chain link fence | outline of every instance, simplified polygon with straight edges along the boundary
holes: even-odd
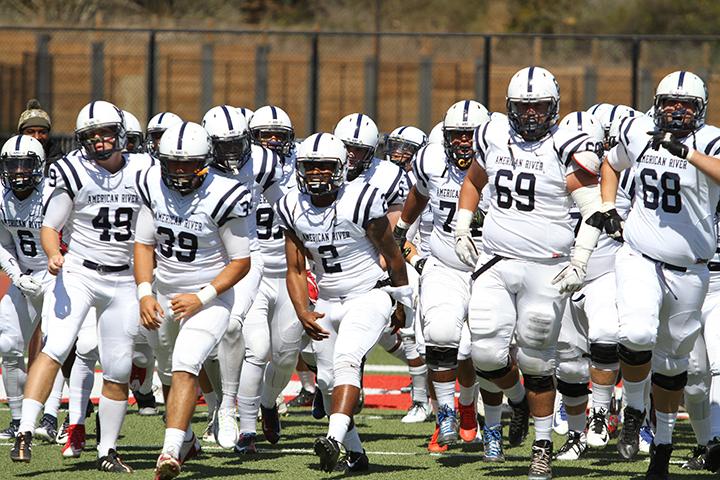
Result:
[[[474,97],[491,110],[504,110],[506,85],[514,71],[531,64],[544,66],[556,74],[562,93],[561,114],[584,108],[598,102],[623,103],[645,111],[650,107],[655,86],[662,76],[679,68],[694,71],[706,80],[710,94],[709,123],[720,123],[720,115],[712,107],[715,94],[720,92],[720,76],[714,67],[720,54],[720,36],[677,37],[645,36],[416,34],[316,32],[46,28],[0,27],[0,135],[6,136],[15,132],[18,118],[28,99],[36,96],[52,117],[54,135],[71,135],[78,110],[92,99],[105,99],[133,113],[142,121],[160,111],[173,111],[188,120],[199,121],[207,108],[222,103],[253,108],[270,103],[283,107],[293,120],[299,137],[332,129],[339,117],[360,110],[374,117],[382,132],[407,123],[429,131],[454,101]]]

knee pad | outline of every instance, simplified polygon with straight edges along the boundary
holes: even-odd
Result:
[[[672,376],[664,375],[660,373],[654,372],[652,375],[652,383],[666,390],[672,391],[676,391],[681,390],[686,386],[688,378],[687,372],[683,372],[677,375]]]
[[[582,357],[569,361],[559,361],[556,371],[556,376],[558,380],[568,384],[587,384],[590,380],[590,370],[587,358]]]
[[[492,380],[500,378],[504,376],[512,370],[512,363],[509,357],[505,366],[499,369],[494,370],[490,371],[486,371],[476,370],[477,375],[488,380]]]
[[[523,375],[544,376],[554,376],[556,369],[556,354],[555,349],[536,349],[523,346],[519,346],[517,354],[517,363]]]
[[[334,386],[343,385],[351,385],[360,388],[361,386],[361,366],[351,361],[339,359],[334,366]]]
[[[557,381],[557,389],[562,395],[570,397],[581,397],[586,396],[591,392],[588,388],[587,383],[569,383],[559,379]]]
[[[593,365],[597,368],[612,370],[616,370],[619,363],[618,345],[614,343],[611,344],[607,343],[590,343],[590,355]]]
[[[652,350],[644,351],[635,351],[631,350],[622,344],[619,344],[617,351],[619,359],[628,364],[628,365],[637,366],[643,365],[649,362],[652,358]]]
[[[549,375],[545,376],[537,375],[525,375],[524,373],[523,377],[524,381],[524,385],[527,390],[537,393],[547,392],[555,389],[554,377]]]
[[[694,375],[688,374],[688,380],[686,385],[684,388],[685,392],[684,392],[686,404],[689,402],[701,402],[708,397],[710,389],[710,378],[706,375]]]
[[[441,347],[426,345],[426,362],[430,370],[441,371],[456,369],[458,362],[457,358],[458,354],[458,348],[446,347]]]
[[[135,347],[133,355],[133,364],[140,368],[149,368],[154,359],[153,351],[149,344],[135,344]]]

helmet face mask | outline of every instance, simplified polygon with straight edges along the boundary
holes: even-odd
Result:
[[[700,99],[696,97],[675,95],[658,95],[655,99],[653,116],[657,127],[661,130],[680,133],[688,133],[698,128],[703,123],[704,111],[705,107]]]
[[[538,140],[545,136],[556,123],[559,106],[557,100],[551,98],[527,100],[523,100],[508,98],[507,103],[508,118],[513,129],[526,140],[531,141]]]
[[[185,195],[199,188],[203,181],[207,172],[208,162],[208,158],[203,156],[199,157],[176,157],[160,154],[159,159],[161,169],[162,179],[166,186],[171,189]]]
[[[475,155],[472,143],[473,135],[473,130],[469,129],[449,128],[444,128],[443,130],[445,149],[448,156],[459,169],[464,170],[469,168],[473,160]]]
[[[126,134],[127,140],[126,151],[129,153],[143,153],[144,141],[142,133],[134,132],[129,132]]]
[[[300,191],[314,197],[320,197],[336,193],[344,183],[346,174],[344,165],[340,159],[330,158],[306,158],[297,160],[297,167],[298,187]]]
[[[250,140],[247,134],[231,138],[212,138],[213,150],[213,160],[212,165],[225,173],[237,174],[250,158],[251,152]]]
[[[356,178],[369,167],[374,156],[375,149],[364,145],[347,141],[344,142],[347,152],[347,178],[350,182]]]
[[[293,148],[294,138],[294,131],[289,128],[281,126],[263,126],[252,129],[253,142],[264,147],[274,151],[284,157],[290,156]]]
[[[386,142],[387,159],[401,168],[407,170],[410,166],[410,162],[417,152],[421,147],[421,145],[399,137],[389,137]]]
[[[27,155],[15,156],[4,154],[0,157],[0,177],[4,186],[16,192],[24,192],[34,188],[43,180],[43,159],[30,151]]]
[[[86,156],[96,161],[103,161],[107,160],[116,152],[120,152],[125,148],[126,138],[126,133],[122,124],[111,123],[99,125],[76,131],[76,139],[84,151]]]

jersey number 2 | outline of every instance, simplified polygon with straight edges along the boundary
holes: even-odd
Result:
[[[339,257],[336,247],[332,245],[323,245],[318,248],[318,252],[322,255],[322,264],[323,268],[326,273],[337,273],[342,272],[342,268],[340,262],[335,262],[331,263],[329,262]]]

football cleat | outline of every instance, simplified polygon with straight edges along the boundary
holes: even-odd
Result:
[[[708,443],[704,463],[705,464],[704,468],[709,471],[713,472],[717,472],[720,468],[720,437],[715,437]]]
[[[401,419],[401,423],[419,423],[427,421],[431,415],[431,411],[430,407],[428,403],[417,402],[413,402],[406,415]]]
[[[558,394],[558,402],[556,402],[556,408],[553,417],[553,421],[552,425],[553,431],[559,435],[566,435],[569,429],[567,419],[567,413],[564,404]]]
[[[645,413],[628,406],[624,410],[624,418],[623,425],[617,445],[617,449],[623,459],[629,460],[633,458],[637,453],[639,449],[639,440],[641,428],[645,417]]]
[[[239,428],[235,417],[236,411],[232,406],[231,408],[220,408],[217,413],[217,424],[216,441],[222,448],[229,449],[233,448],[239,440]]]
[[[550,480],[552,477],[552,469],[551,465],[552,457],[552,452],[553,446],[551,441],[547,440],[538,440],[533,443],[531,454],[531,462],[528,476],[528,480]]]
[[[442,453],[448,451],[448,445],[440,445],[438,442],[438,438],[440,431],[439,425],[435,424],[435,429],[427,448],[430,453]]]
[[[509,435],[508,439],[510,447],[515,447],[521,445],[527,436],[529,429],[529,423],[530,411],[527,397],[524,397],[522,401],[516,404],[510,401],[507,402],[512,409],[512,414],[509,429]]]
[[[237,442],[234,447],[234,451],[239,454],[257,454],[256,439],[256,433],[241,433]]]
[[[138,409],[138,414],[142,416],[153,416],[158,414],[158,411],[155,397],[152,392],[145,394],[138,391],[133,391],[133,395],[136,401]]]
[[[459,424],[459,434],[464,442],[469,443],[473,442],[477,438],[478,429],[477,416],[474,402],[469,405],[464,405],[458,402],[458,411],[460,419]]]
[[[557,460],[569,461],[578,460],[586,450],[588,446],[585,432],[568,431],[567,435],[567,439],[565,443],[558,451],[553,458]]]
[[[86,439],[85,425],[81,424],[71,424],[68,428],[68,438],[66,443],[62,448],[62,456],[66,458],[78,458],[85,447]]]
[[[323,396],[319,388],[316,388],[312,404],[312,417],[318,420],[325,418],[326,414],[324,404]]]
[[[24,462],[28,463],[31,461],[32,441],[32,432],[29,431],[25,432],[18,432],[15,439],[14,445],[10,453],[10,457],[13,462]]]
[[[344,464],[344,470],[351,472],[363,472],[369,470],[369,459],[366,454],[364,450],[361,452],[347,452],[343,462]]]
[[[20,419],[13,419],[9,424],[8,428],[4,429],[5,430],[0,431],[0,439],[7,440],[15,438],[17,436],[18,430],[20,423]]]
[[[498,424],[491,427],[484,426],[482,430],[482,438],[484,450],[483,457],[484,460],[490,462],[504,462],[505,460],[502,443],[502,425]]]
[[[314,392],[311,392],[303,388],[300,391],[297,396],[287,403],[288,407],[307,407],[312,406],[313,402]]]
[[[215,434],[217,418],[217,408],[213,412],[209,412],[208,417],[208,421],[202,435],[202,441],[210,443],[216,443]]]
[[[262,427],[263,433],[267,441],[272,444],[276,444],[280,440],[281,426],[279,415],[279,410],[276,404],[273,408],[266,408],[261,405],[262,419]]]
[[[337,466],[340,453],[340,447],[338,443],[335,439],[326,437],[317,437],[314,443],[314,452],[319,457],[321,470],[329,473],[334,471]]]
[[[705,469],[707,452],[708,450],[706,446],[698,445],[693,448],[693,450],[687,455],[685,463],[684,462],[682,466],[683,469],[700,471]]]
[[[443,405],[443,407],[439,409],[437,416],[437,424],[439,427],[439,434],[437,438],[438,445],[450,445],[456,443],[458,438],[458,424],[455,410],[450,408],[448,405]]]
[[[109,449],[108,455],[98,458],[97,463],[97,469],[101,471],[119,473],[133,473],[133,469],[131,467],[124,463],[115,449]]]
[[[282,393],[280,393],[276,399],[276,405],[278,410],[278,414],[281,416],[287,416],[288,414],[288,406],[284,399],[284,397]]]
[[[49,414],[44,414],[40,421],[39,425],[35,430],[34,436],[42,439],[51,443],[56,443],[56,438],[58,433],[57,426],[57,418]]]
[[[595,448],[601,448],[606,446],[609,442],[610,436],[607,423],[608,411],[603,408],[592,408],[588,419],[587,436],[587,446]]]
[[[656,445],[651,442],[650,453],[650,463],[646,475],[646,480],[669,480],[669,464],[673,448],[672,444],[664,444]]]
[[[58,431],[55,441],[58,444],[63,445],[67,442],[68,434],[67,430],[69,426],[69,415],[67,415],[61,427]],[[99,433],[100,432],[96,433],[96,437],[99,438]]]
[[[178,476],[181,470],[181,462],[170,454],[166,453],[162,453],[157,459],[154,480],[170,480]]]
[[[639,451],[646,454],[650,454],[650,447],[653,442],[654,438],[654,433],[651,426],[647,423],[641,427],[639,437]]]
[[[196,457],[202,453],[202,447],[197,437],[194,432],[190,440],[184,440],[180,450],[179,457],[180,463],[183,464],[192,458]]]

